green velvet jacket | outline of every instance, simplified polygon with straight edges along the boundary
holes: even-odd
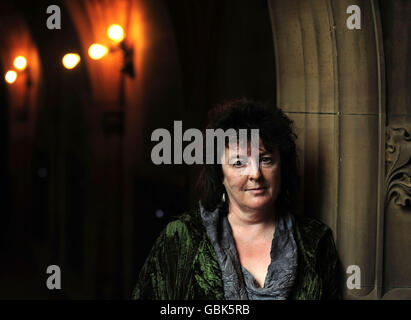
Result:
[[[198,210],[193,210],[178,217],[167,225],[156,241],[138,276],[137,283],[132,294],[132,299],[177,300],[198,300],[202,299],[213,300],[225,300],[221,273],[214,249],[209,239]],[[298,267],[296,284],[292,294],[291,299],[315,300],[320,299],[341,299],[341,269],[331,230],[328,226],[316,219],[302,218],[296,218],[295,237],[298,249]]]

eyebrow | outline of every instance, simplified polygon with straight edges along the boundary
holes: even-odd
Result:
[[[230,157],[229,156],[229,160],[236,159],[241,159],[239,158],[244,159],[249,157],[244,155],[239,154],[235,154],[237,155],[234,155]],[[268,156],[272,156],[271,152],[265,151],[261,153],[260,152],[259,157]]]
[[[233,159],[247,158],[247,156],[238,154],[230,157],[229,158],[230,160]]]

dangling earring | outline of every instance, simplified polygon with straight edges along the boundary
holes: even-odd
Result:
[[[222,202],[225,202],[226,201],[225,196],[225,192],[223,192],[222,198]]]

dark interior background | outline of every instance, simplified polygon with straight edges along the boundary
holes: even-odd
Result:
[[[11,167],[10,145],[14,143],[9,134],[10,119],[13,115],[8,102],[7,85],[3,80],[0,84],[1,100],[1,180],[4,187],[2,194],[1,253],[0,298],[128,298],[139,269],[159,232],[171,218],[195,205],[198,197],[193,190],[197,172],[195,167],[180,165],[172,177],[163,177],[174,168],[152,169],[147,175],[144,169],[150,165],[150,152],[154,144],[150,140],[151,131],[160,127],[172,128],[173,120],[183,120],[183,128],[203,128],[209,108],[216,104],[229,99],[243,97],[270,102],[275,102],[275,79],[273,43],[266,1],[237,1],[234,7],[231,1],[202,1],[160,1],[146,10],[161,10],[166,13],[162,18],[169,20],[168,29],[153,29],[157,37],[172,34],[176,49],[175,68],[179,70],[181,87],[175,88],[175,78],[166,79],[167,74],[154,74],[179,97],[178,105],[166,96],[156,99],[162,93],[162,88],[146,96],[142,105],[146,119],[143,135],[144,147],[138,151],[145,154],[138,163],[132,163],[134,176],[128,178],[133,182],[121,189],[129,188],[132,201],[123,201],[120,206],[128,208],[134,215],[130,241],[125,244],[132,253],[128,258],[121,254],[111,254],[107,247],[117,240],[116,249],[120,247],[118,234],[110,233],[113,219],[119,219],[118,206],[94,216],[88,212],[93,203],[87,200],[94,185],[93,170],[107,171],[107,176],[98,176],[98,183],[109,185],[118,168],[118,162],[99,158],[91,166],[86,162],[91,155],[87,109],[92,104],[90,78],[83,60],[75,70],[68,72],[60,65],[61,57],[67,52],[82,52],[79,38],[65,1],[54,1],[62,10],[62,30],[47,30],[46,25],[48,1],[2,1],[2,40],[6,41],[6,34],[14,25],[6,24],[5,16],[18,16],[25,24],[39,55],[42,71],[39,103],[36,108],[32,134],[28,140],[32,147],[28,167],[24,172]],[[46,267],[52,264],[59,265],[62,271],[62,290],[48,291],[45,284],[47,278]],[[169,46],[160,43],[154,56],[158,59],[168,59]],[[16,190],[10,187],[17,175],[23,180]],[[142,87],[156,85],[155,79],[147,77]],[[92,258],[86,256],[86,241],[91,242]],[[113,195],[103,191],[99,196],[102,203]],[[122,272],[125,263],[132,270],[128,279]],[[162,109],[181,110],[179,114],[157,112]],[[28,156],[27,149],[14,155],[22,157]],[[163,212],[162,218],[157,217],[156,210]],[[151,21],[153,25],[165,25],[158,21]],[[127,150],[122,161],[127,162]],[[3,75],[7,66],[1,66]],[[105,149],[107,145],[93,146]],[[153,19],[160,17],[152,14]],[[128,118],[127,123],[135,120]]]
[[[8,84],[0,80],[0,178],[2,184],[0,234],[1,257],[0,270],[0,299],[128,299],[139,270],[157,236],[171,218],[194,206],[198,200],[194,188],[198,168],[184,165],[156,166],[151,163],[150,152],[154,144],[150,140],[151,132],[157,128],[172,130],[174,120],[183,120],[183,129],[204,127],[208,110],[216,104],[230,99],[244,97],[272,103],[276,102],[275,55],[267,0],[178,0],[138,1],[141,11],[144,16],[146,46],[142,56],[136,58],[136,79],[128,83],[126,101],[127,109],[123,133],[116,130],[116,119],[104,121],[113,102],[98,97],[106,92],[94,90],[98,77],[90,65],[84,45],[88,30],[76,22],[86,11],[89,25],[93,25],[93,5],[104,9],[122,5],[125,1],[39,1],[0,0],[0,69],[2,76],[10,67],[9,37],[29,36],[39,59],[40,71],[35,74],[38,97],[32,101],[30,117],[26,122],[17,120]],[[401,41],[390,27],[396,19],[392,2],[380,0],[387,78],[393,77],[394,65],[406,55],[398,55],[396,49]],[[53,264],[59,265],[62,271],[62,289],[50,291],[46,287],[46,267]],[[62,30],[46,29],[46,9],[51,3],[61,7]],[[79,52],[83,60],[77,68],[69,72],[61,66],[61,57],[67,52]],[[393,88],[388,88],[387,96],[393,95]],[[114,79],[120,72],[112,69]]]

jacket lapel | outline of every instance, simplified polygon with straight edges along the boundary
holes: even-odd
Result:
[[[314,219],[296,218],[296,223],[295,232],[299,255],[298,256],[298,277],[296,286],[293,295],[293,299],[300,300],[317,300],[322,298],[322,282],[317,269],[317,250],[319,242],[327,230],[322,223]]]

